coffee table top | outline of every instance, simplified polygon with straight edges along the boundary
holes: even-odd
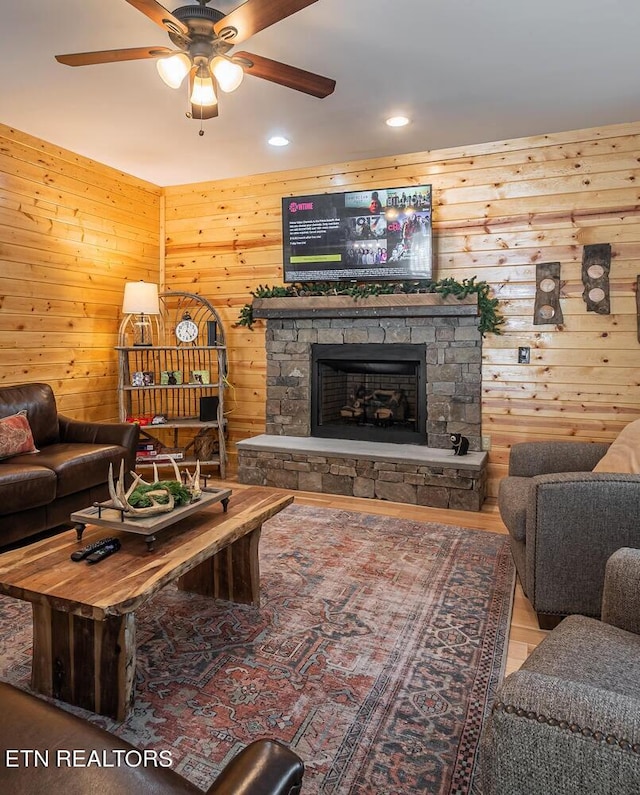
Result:
[[[233,492],[226,514],[215,504],[189,516],[163,531],[162,542],[156,551],[149,553],[143,537],[116,530],[87,525],[82,541],[75,540],[75,531],[71,530],[15,550],[0,554],[0,593],[40,604],[48,604],[55,609],[101,620],[110,615],[121,615],[133,611],[153,594],[236,540],[259,526],[293,501],[293,496],[258,487]],[[111,536],[120,538],[122,549],[95,565],[70,560],[71,552],[97,540]]]

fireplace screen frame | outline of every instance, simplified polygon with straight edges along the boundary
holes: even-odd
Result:
[[[393,443],[427,445],[427,387],[426,346],[419,344],[391,343],[344,343],[342,344],[312,344],[311,349],[311,393],[310,398],[311,436],[322,438],[333,438]],[[323,374],[319,364],[323,362],[361,362],[364,369],[368,363],[385,363],[392,368],[400,362],[412,362],[415,366],[416,392],[415,430],[383,425],[379,426],[367,424],[323,422],[321,400]]]

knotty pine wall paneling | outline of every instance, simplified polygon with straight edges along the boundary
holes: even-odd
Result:
[[[0,386],[34,381],[51,383],[61,412],[81,420],[117,420],[117,362],[115,351],[125,279],[158,281],[160,253],[160,188],[0,124],[0,350]]]
[[[199,184],[166,188],[166,281],[168,288],[197,291],[213,301],[222,314],[227,327],[231,383],[229,423],[231,442],[264,432],[265,372],[264,334],[261,322],[251,330],[233,327],[239,310],[259,284],[281,284],[281,196],[429,183],[433,184],[435,269],[437,277],[477,277],[491,283],[507,321],[502,336],[488,335],[483,346],[483,434],[491,437],[489,493],[495,496],[499,479],[505,474],[511,443],[536,439],[612,440],[626,423],[640,417],[640,348],[636,332],[635,284],[640,268],[640,122],[470,146]],[[587,313],[582,297],[581,265],[583,245],[608,242],[612,244],[611,315]],[[533,326],[536,262],[561,262],[563,325]],[[531,363],[517,364],[517,346],[531,347]]]

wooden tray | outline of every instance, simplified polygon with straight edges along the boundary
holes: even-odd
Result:
[[[105,527],[116,530],[145,536],[145,540],[149,551],[153,550],[153,545],[156,539],[155,533],[173,525],[181,519],[200,511],[212,504],[220,502],[226,514],[232,489],[224,489],[204,488],[200,500],[176,508],[170,512],[156,515],[136,518],[126,518],[120,510],[109,507],[110,503],[98,503],[88,508],[72,513],[69,519],[74,523],[78,540],[80,540],[87,524]]]

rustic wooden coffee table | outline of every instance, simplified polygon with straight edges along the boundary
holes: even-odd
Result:
[[[258,549],[262,524],[292,502],[294,497],[254,486],[234,493],[226,513],[214,506],[187,517],[163,532],[162,542],[156,552],[148,553],[144,537],[88,525],[82,541],[69,537],[72,531],[0,555],[0,592],[32,603],[34,633],[31,686],[35,691],[122,721],[133,704],[136,657],[135,611],[166,585],[176,580],[179,588],[215,598],[258,605],[260,591]],[[108,535],[120,538],[122,549],[94,566],[70,561],[71,552]]]

